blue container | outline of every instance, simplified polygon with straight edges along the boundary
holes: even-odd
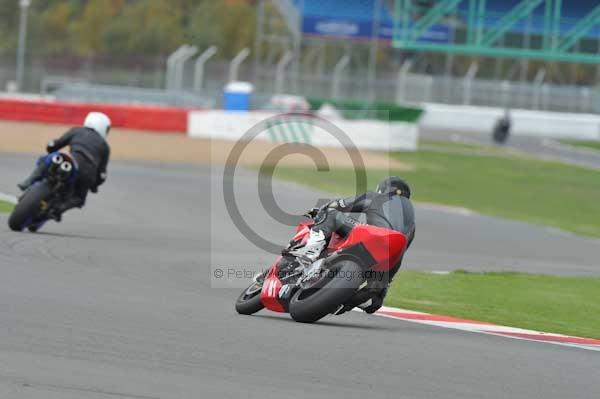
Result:
[[[225,87],[223,95],[223,109],[230,111],[248,111],[250,108],[251,95],[253,90],[252,84],[245,82],[231,82]]]

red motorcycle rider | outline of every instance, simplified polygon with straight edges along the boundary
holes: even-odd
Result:
[[[350,217],[345,213],[364,213],[366,217],[366,224],[402,232],[408,240],[407,249],[414,239],[415,231],[415,224],[414,209],[410,200],[411,190],[407,183],[399,177],[393,176],[385,179],[377,187],[375,192],[367,192],[361,195],[344,199],[335,200],[318,210],[314,216],[315,223],[312,227],[308,240],[304,246],[297,247],[296,243],[292,242],[284,252],[297,257],[299,261],[307,265],[315,261],[328,245],[333,233],[336,233],[345,238],[359,221]],[[373,313],[382,306],[389,284],[401,265],[401,258],[394,267],[390,269],[388,278],[380,286],[361,297],[356,297],[354,306],[359,307],[368,313]]]

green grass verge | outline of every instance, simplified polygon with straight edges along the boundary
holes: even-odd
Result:
[[[473,145],[426,142],[417,153],[392,153],[392,157],[414,166],[415,171],[379,170],[368,170],[368,188],[372,190],[381,178],[390,174],[402,175],[410,182],[415,201],[430,202],[465,207],[482,213],[556,227],[580,234],[600,237],[600,172],[555,162],[543,161],[494,147]],[[276,167],[275,177],[293,181],[330,192],[335,196],[354,195],[355,175],[352,169],[333,169],[327,172],[318,172],[313,168]]]
[[[410,271],[403,271],[396,276],[384,304],[390,306],[495,323],[503,325],[592,338],[600,339],[600,278],[570,277],[562,277],[505,272],[501,273],[469,273],[459,271],[444,275]]]
[[[562,140],[563,143],[578,147],[583,147],[592,149],[600,151],[600,141],[584,141],[566,140]]]
[[[0,213],[6,213],[11,212],[14,207],[14,205],[7,202],[1,201],[0,202]]]

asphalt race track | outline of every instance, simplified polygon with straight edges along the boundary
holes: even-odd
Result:
[[[214,268],[267,264],[274,258],[248,243],[232,224],[219,197],[221,186],[220,170],[197,166],[116,162],[111,165],[109,180],[99,196],[91,196],[86,210],[67,213],[62,224],[49,224],[38,234],[8,232],[5,215],[0,217],[0,398],[363,398],[367,397],[420,398],[597,398],[600,391],[600,359],[596,352],[431,327],[353,312],[312,325],[297,324],[286,317],[264,311],[254,316],[238,316],[232,306],[241,289],[216,288],[211,275]],[[406,267],[430,270],[462,268],[507,269],[570,274],[600,274],[596,255],[600,248],[599,242],[523,224],[478,216],[419,208],[417,237],[412,254],[405,259]],[[242,213],[265,237],[285,243],[293,231],[265,217],[256,199],[252,172],[240,172],[236,192]],[[16,194],[14,184],[30,170],[34,158],[1,154],[0,159],[0,192]],[[289,184],[275,184],[276,198],[283,209],[298,212],[312,205],[318,194]]]

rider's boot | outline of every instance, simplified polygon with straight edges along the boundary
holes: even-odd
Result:
[[[317,260],[326,245],[326,238],[322,230],[316,231],[311,229],[306,245],[300,248],[288,252],[292,255],[297,257],[301,262],[309,264]]]
[[[44,163],[39,163],[33,171],[29,177],[20,183],[17,184],[18,188],[22,191],[24,191],[28,188],[36,181],[42,178],[46,167]]]
[[[384,299],[387,294],[387,288],[384,288],[376,293],[368,300],[358,305],[358,307],[368,314],[371,314],[375,312],[383,306]]]
[[[83,206],[84,202],[80,197],[74,196],[69,198],[62,203],[56,206],[55,210],[48,216],[52,219],[57,222],[61,222],[63,213],[70,209],[77,207],[81,208]]]
[[[49,219],[51,219],[58,223],[60,223],[62,220],[62,211],[55,209],[51,209],[48,213],[47,215]]]

